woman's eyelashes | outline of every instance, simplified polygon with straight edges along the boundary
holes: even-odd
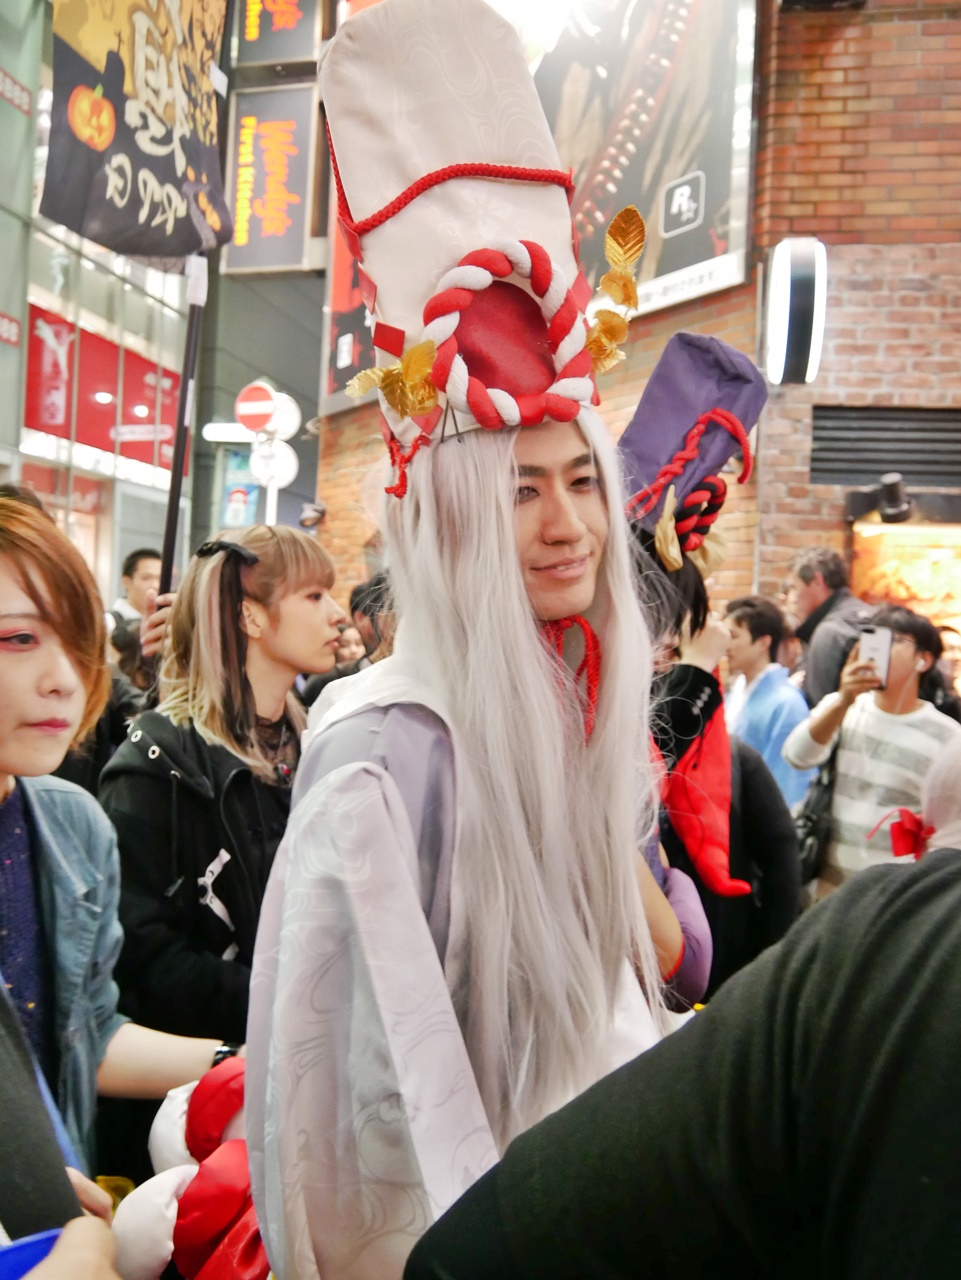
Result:
[[[10,650],[25,649],[33,648],[38,642],[38,638],[34,633],[27,631],[15,631],[0,634],[0,645]]]

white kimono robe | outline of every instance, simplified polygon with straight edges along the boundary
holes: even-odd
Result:
[[[459,910],[456,858],[457,738],[436,699],[395,656],[328,688],[311,715],[288,828],[275,860],[262,910],[251,985],[246,1086],[247,1137],[254,1199],[269,1260],[278,1280],[399,1280],[410,1249],[427,1227],[497,1160],[497,1152],[449,994],[444,968],[459,954],[465,925]],[[613,1025],[609,1070],[654,1044],[659,1032],[627,961]],[[402,741],[380,752],[378,707],[408,713]]]

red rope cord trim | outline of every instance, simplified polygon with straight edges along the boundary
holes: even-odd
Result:
[[[693,551],[703,543],[705,537],[721,511],[727,492],[727,483],[720,476],[707,476],[701,482],[702,487],[689,493],[674,515],[675,527],[681,549],[685,552]]]
[[[709,424],[714,422],[728,430],[734,437],[741,449],[744,460],[744,466],[738,482],[743,484],[749,479],[753,466],[753,459],[747,435],[741,422],[734,414],[718,406],[701,415],[686,437],[683,448],[660,471],[652,484],[641,490],[627,502],[625,509],[629,518],[638,519],[647,514],[658,502],[662,493],[669,483],[683,472],[687,464],[696,458],[699,442]]]
[[[331,162],[332,171],[334,176],[337,195],[338,214],[346,222],[351,225],[351,216],[342,183],[330,132],[329,123],[325,119],[325,126]]]
[[[383,208],[366,218],[356,222],[351,218],[331,145],[332,168],[338,193],[338,212],[345,224],[359,237],[366,235],[393,217],[420,195],[435,186],[450,180],[467,177],[505,179],[516,181],[558,185],[567,191],[573,190],[574,184],[571,172],[482,163],[462,163],[448,166],[424,175]]]
[[[597,635],[586,619],[579,615],[572,615],[561,619],[546,622],[542,624],[542,634],[545,641],[561,661],[563,660],[563,640],[565,631],[576,624],[581,630],[585,641],[585,655],[575,674],[575,684],[585,677],[584,711],[585,733],[585,742],[589,742],[594,730],[599,689],[601,658],[600,644]]]
[[[407,477],[407,467],[421,447],[429,447],[431,440],[429,434],[422,430],[414,440],[408,451],[404,453],[401,444],[393,435],[388,443],[388,451],[392,465],[397,468],[397,480],[395,484],[386,488],[385,493],[402,499],[406,495],[408,482]]]

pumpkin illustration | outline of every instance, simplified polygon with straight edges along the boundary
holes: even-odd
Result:
[[[77,138],[95,151],[102,152],[109,147],[114,138],[116,130],[116,118],[113,104],[103,97],[102,85],[98,85],[95,90],[81,84],[73,90],[68,101],[67,112],[68,123]]]

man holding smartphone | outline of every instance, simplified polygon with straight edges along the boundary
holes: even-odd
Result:
[[[824,765],[836,748],[832,805],[832,833],[825,870],[815,887],[815,897],[823,897],[866,866],[894,860],[886,827],[871,834],[890,812],[901,807],[919,811],[923,777],[948,742],[961,733],[961,726],[921,697],[922,680],[942,654],[942,640],[936,627],[926,619],[901,606],[884,607],[871,618],[872,625],[852,649],[841,672],[839,690],[822,698],[809,717],[792,731],[784,745],[784,760],[799,770]]]

